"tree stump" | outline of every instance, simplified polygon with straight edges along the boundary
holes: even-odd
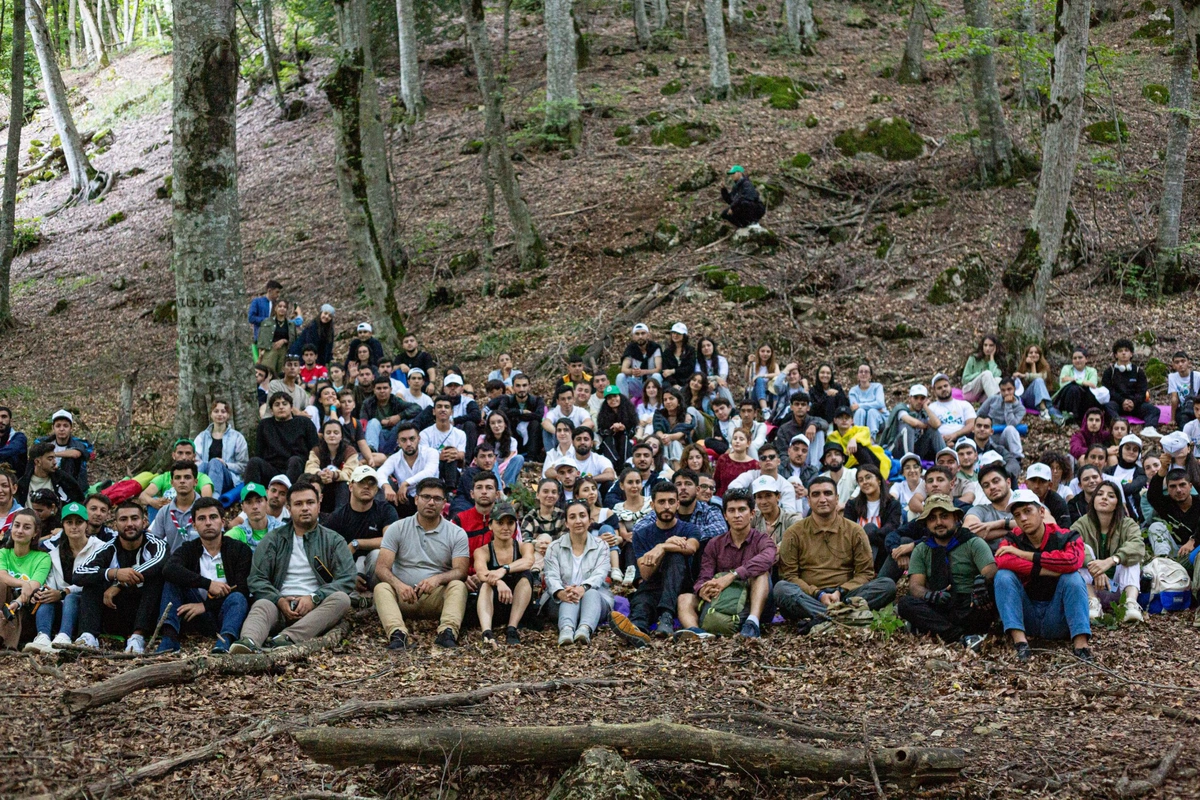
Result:
[[[614,751],[604,747],[595,747],[585,751],[580,758],[579,763],[561,776],[548,795],[547,800],[661,800],[661,795],[653,784],[643,777],[638,770],[629,764]]]

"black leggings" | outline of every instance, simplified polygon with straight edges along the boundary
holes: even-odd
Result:
[[[760,203],[736,203],[721,213],[721,218],[738,228],[742,228],[756,223],[761,220],[765,213],[765,207]]]

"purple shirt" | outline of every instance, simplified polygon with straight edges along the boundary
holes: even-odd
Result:
[[[694,588],[697,593],[704,584],[713,578],[716,574],[734,571],[739,579],[746,581],[769,572],[774,565],[777,553],[777,546],[770,535],[756,529],[752,529],[740,548],[736,546],[730,533],[719,535],[708,541],[703,552],[700,572]]]

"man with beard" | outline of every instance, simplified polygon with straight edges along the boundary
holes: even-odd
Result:
[[[402,423],[397,429],[397,452],[391,455],[378,470],[378,478],[383,487],[386,500],[397,507],[398,515],[402,519],[416,513],[416,506],[413,499],[417,484],[426,478],[438,478],[440,463],[438,451],[422,445],[415,425],[411,423]],[[397,484],[394,490],[392,486],[393,481]]]
[[[102,633],[126,636],[126,652],[140,654],[144,652],[146,636],[152,632],[158,619],[163,581],[163,565],[168,553],[167,544],[161,539],[148,535],[144,513],[140,505],[132,501],[126,501],[116,506],[118,538],[104,544],[86,562],[75,566],[74,582],[83,587],[80,609],[80,635],[74,644],[99,649],[98,636]]]
[[[547,461],[544,468],[544,477],[555,477],[555,469],[558,463],[564,462],[574,465],[579,471],[581,477],[591,477],[600,485],[616,480],[616,472],[610,459],[592,451],[594,435],[592,429],[587,427],[577,427],[572,436],[573,452],[557,462]]]
[[[441,395],[435,399],[433,408],[434,424],[421,430],[420,437],[422,446],[437,451],[439,460],[439,476],[445,485],[452,486],[457,484],[460,467],[468,463],[467,452],[469,448],[469,440],[464,430],[452,424],[453,399],[446,395]]]
[[[937,430],[946,443],[955,442],[961,437],[970,435],[973,429],[973,421],[977,415],[973,405],[965,400],[953,398],[950,377],[943,373],[939,373],[933,377],[932,386],[934,400],[928,404],[929,410],[933,412],[941,423]]]
[[[27,453],[27,439],[24,433],[14,431],[11,425],[12,413],[8,407],[0,406],[0,464],[7,464],[11,467],[14,474],[19,475],[25,473]]]
[[[53,442],[37,442],[29,448],[29,463],[25,475],[18,481],[16,497],[18,503],[28,504],[33,494],[40,490],[48,490],[60,499],[59,505],[69,502],[83,502],[84,498],[83,490],[73,478],[59,469]]]
[[[796,511],[802,516],[808,513],[807,492],[807,485],[819,472],[819,467],[809,463],[810,441],[804,434],[797,434],[791,438],[788,448],[786,463],[782,464],[779,473],[791,483],[796,499]]]
[[[860,491],[857,482],[857,469],[845,468],[846,454],[841,444],[831,442],[826,444],[821,462],[823,470],[820,476],[829,478],[836,485],[839,511],[843,510],[845,506]]]
[[[399,518],[394,507],[379,497],[379,478],[373,469],[361,464],[352,473],[349,488],[349,502],[332,513],[326,521],[326,526],[340,534],[347,543],[355,560],[357,573],[356,587],[361,593],[375,586],[375,569],[384,530]]]
[[[909,595],[899,598],[896,605],[897,614],[912,625],[916,633],[934,633],[947,643],[957,641],[978,653],[995,616],[986,583],[994,577],[996,570],[994,557],[985,542],[960,525],[963,513],[946,494],[931,494],[917,520],[923,523],[929,535],[914,548],[909,565]]]
[[[700,547],[701,532],[699,528],[678,518],[679,492],[675,485],[661,480],[653,489],[652,501],[654,512],[650,526],[637,525],[634,532],[633,547],[642,582],[630,600],[630,616],[613,611],[610,621],[615,632],[628,643],[636,647],[646,646],[651,641],[649,634],[652,619],[658,619],[654,634],[660,638],[672,637],[675,612],[679,596],[690,588],[691,560]]]
[[[891,451],[898,457],[913,452],[926,461],[934,461],[937,453],[946,445],[939,431],[942,422],[932,410],[927,407],[928,391],[922,384],[915,384],[910,389],[907,410],[900,410],[897,419],[897,434]]]
[[[764,478],[775,483],[779,496],[779,502],[784,509],[790,512],[797,511],[795,491],[791,482],[779,474],[780,458],[775,444],[767,443],[760,447],[757,459],[761,468],[755,470],[749,470],[736,477],[729,485],[728,489],[740,489],[749,490],[752,484],[757,485],[759,478]]]
[[[809,463],[814,465],[818,464],[818,454],[824,453],[825,435],[829,428],[829,424],[826,420],[808,415],[811,407],[809,395],[801,390],[790,397],[791,418],[777,428],[775,436],[776,447],[781,451],[788,447],[797,434],[803,434],[810,444]]]
[[[630,465],[637,470],[642,482],[642,495],[649,497],[653,486],[657,483],[661,476],[659,472],[655,470],[653,449],[647,443],[640,443],[634,446],[630,460]],[[606,493],[604,501],[605,507],[614,508],[625,500],[620,484],[614,483],[613,487]]]
[[[976,416],[972,433],[972,440],[980,460],[979,470],[983,470],[982,457],[987,453],[994,453],[999,456],[1006,469],[1011,486],[1015,487],[1015,483],[1020,474],[1020,459],[998,441],[994,435],[992,418],[985,414],[981,413]]]
[[[463,529],[468,538],[468,573],[466,582],[469,593],[479,589],[479,581],[474,572],[474,553],[477,548],[487,546],[492,540],[491,519],[491,512],[499,497],[499,481],[493,472],[478,472],[474,478],[471,493],[473,504],[470,508],[456,514],[451,519],[452,523]]]
[[[623,352],[620,371],[616,377],[616,384],[622,393],[634,403],[641,398],[644,382],[651,377],[661,383],[661,350],[659,344],[651,340],[649,327],[643,323],[638,323],[632,327],[631,340]]]
[[[1008,532],[1012,523],[1012,515],[1008,510],[1012,494],[1006,469],[1002,463],[996,461],[982,467],[979,482],[987,501],[978,503],[966,513],[963,523],[972,533],[987,542],[994,552],[1000,546],[1000,542]]]
[[[116,538],[117,534],[109,525],[113,512],[113,505],[112,500],[102,493],[93,493],[87,497],[85,505],[87,512],[87,533],[89,537],[95,537],[104,543]]]
[[[193,525],[192,508],[198,497],[196,490],[198,470],[194,461],[175,461],[169,471],[174,495],[165,507],[160,510],[149,529],[150,535],[163,540],[167,543],[169,552],[173,553],[185,542],[196,538],[196,532]]]
[[[527,462],[544,462],[545,454],[541,432],[541,422],[545,415],[545,404],[543,399],[531,393],[529,377],[523,374],[515,374],[512,378],[512,394],[501,395],[498,405],[498,410],[505,414],[509,421],[509,425],[518,443],[518,453],[524,456]]]

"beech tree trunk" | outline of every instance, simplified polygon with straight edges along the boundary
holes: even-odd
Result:
[[[412,0],[396,0],[398,24],[399,56],[401,73],[400,80],[401,98],[409,115],[420,118],[424,109],[421,77],[419,63],[419,44],[416,32],[414,4]]]
[[[189,0],[176,6],[174,18],[172,175],[173,257],[177,304],[179,388],[175,435],[188,436],[206,426],[212,401],[220,399],[230,404],[232,416],[229,424],[252,436],[259,415],[252,372],[247,368],[250,346],[249,327],[236,321],[243,319],[247,297],[242,266],[237,171],[236,111],[239,70],[234,0]]]
[[[78,68],[80,65],[80,57],[76,27],[77,11],[78,0],[69,0],[68,7],[68,41],[69,63],[72,68]]]
[[[1159,225],[1156,240],[1156,254],[1160,275],[1179,261],[1178,251],[1188,148],[1190,140],[1190,121],[1192,86],[1192,59],[1197,56],[1194,37],[1198,32],[1190,22],[1187,10],[1180,0],[1172,0],[1175,19],[1171,60],[1172,67],[1169,93],[1168,134],[1164,167],[1163,189],[1159,211]]]
[[[545,125],[547,131],[561,135],[568,139],[573,146],[581,139],[580,107],[576,82],[577,62],[574,22],[572,16],[572,0],[544,0],[544,26],[546,37],[546,59],[547,79]]]
[[[62,146],[71,181],[71,197],[68,204],[88,199],[90,181],[95,172],[86,155],[69,106],[67,92],[61,76],[42,10],[37,0],[26,0],[27,21],[42,74],[46,97]]]
[[[373,764],[405,763],[444,766],[448,757],[453,766],[572,763],[589,747],[609,747],[624,758],[692,762],[718,766],[761,777],[800,776],[820,781],[872,775],[863,748],[825,749],[793,741],[751,737],[666,722],[504,728],[470,727],[364,729],[319,727],[299,729],[292,734],[305,756],[339,768]],[[963,751],[949,748],[885,748],[872,751],[871,759],[881,779],[908,784],[933,783],[956,779],[965,765]]]
[[[650,44],[651,38],[651,33],[649,21],[646,11],[645,0],[632,0],[636,36],[639,47],[646,48]]]
[[[103,66],[106,62],[102,39],[98,25],[86,0],[78,0],[78,6],[85,43],[89,61],[94,60],[98,62]]]
[[[729,0],[728,5],[728,17],[730,26],[736,28],[741,28],[744,24],[745,20],[742,5],[742,0]]]
[[[365,0],[333,0],[339,34],[339,51],[335,69],[324,81],[322,86],[331,104],[336,132],[335,147],[338,186],[349,237],[358,262],[376,333],[388,353],[398,348],[405,329],[396,302],[395,293],[408,261],[398,242],[385,136],[371,52]]]
[[[655,30],[660,30],[670,26],[670,18],[667,0],[654,0],[655,16]]]
[[[1090,0],[1058,0],[1055,15],[1055,46],[1050,68],[1052,81],[1049,103],[1043,114],[1044,123],[1042,168],[1032,218],[1020,251],[1004,273],[1001,281],[1010,293],[1001,314],[1000,331],[1012,353],[1031,342],[1040,342],[1044,339],[1047,297],[1053,269],[1058,257],[1072,189],[1085,101],[1084,93],[1090,10]]]
[[[100,9],[98,13],[105,15],[107,17],[107,21],[111,35],[110,41],[114,49],[118,47],[121,41],[121,32],[117,25],[111,4],[108,0],[100,0]]]
[[[0,330],[11,328],[14,323],[11,310],[10,288],[11,268],[14,257],[15,215],[15,203],[21,148],[21,139],[24,111],[24,84],[26,19],[24,5],[18,0],[13,6],[10,101],[10,109],[4,175],[3,195],[0,201],[0,285]]]
[[[1003,108],[996,79],[995,42],[990,32],[992,25],[989,0],[963,0],[967,24],[977,30],[989,31],[977,47],[972,48],[970,59],[972,85],[978,121],[979,136],[976,149],[983,184],[999,183],[1007,180],[1013,176],[1014,151]]]
[[[485,124],[485,137],[489,142],[494,178],[499,185],[513,231],[518,259],[522,269],[532,269],[544,265],[544,247],[522,194],[517,176],[511,161],[505,136],[501,93],[496,84],[490,44],[486,27],[482,0],[460,0],[468,39],[472,51],[483,101]]]
[[[925,58],[923,42],[928,20],[924,0],[914,0],[912,10],[908,24],[905,50],[898,69],[897,79],[900,84],[918,84],[924,81],[924,69]]]
[[[811,0],[784,0],[785,27],[789,44],[795,51],[807,54],[812,54],[814,45],[817,40],[817,32],[813,16]]]
[[[259,0],[258,8],[259,12],[259,23],[262,34],[264,55],[264,65],[271,77],[275,94],[276,102],[281,110],[285,104],[284,93],[281,83],[279,72],[279,53],[274,31],[274,16],[271,0]]]
[[[729,94],[731,80],[723,17],[723,0],[704,0],[705,23],[710,64],[710,87],[717,98],[726,98]]]

